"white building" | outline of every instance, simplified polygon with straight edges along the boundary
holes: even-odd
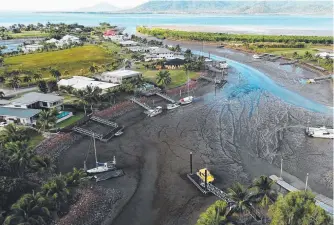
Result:
[[[122,42],[126,39],[124,39],[124,35],[117,35],[109,36],[111,35],[107,36],[105,35],[103,36],[105,40],[109,40],[115,42]]]
[[[26,45],[22,47],[22,50],[24,53],[35,52],[35,51],[43,49],[43,45],[36,44],[32,44],[30,45]]]
[[[119,42],[120,45],[124,47],[135,46],[139,45],[138,44],[137,42],[129,40],[125,40],[127,41],[123,41]]]
[[[332,59],[334,58],[334,53],[324,52],[319,53],[315,54],[315,56],[319,56],[319,57],[324,59],[328,57]]]
[[[141,72],[129,70],[116,70],[118,71],[106,72],[102,73],[100,77],[98,78],[102,81],[114,83],[121,84],[126,79],[132,78],[139,77],[142,75]]]
[[[169,60],[178,58],[180,59],[184,59],[184,56],[182,55],[176,54],[173,52],[165,48],[154,47],[150,47],[149,49],[150,53],[145,54],[145,61],[149,61],[160,60],[164,59]]]
[[[119,84],[109,83],[97,81],[91,78],[79,76],[73,76],[72,78],[68,79],[62,79],[57,83],[59,87],[62,86],[70,86],[77,90],[83,90],[87,88],[87,86],[96,87],[98,87],[102,89],[103,90],[105,90],[109,88],[113,88],[117,86],[119,86]]]
[[[63,47],[66,43],[67,45],[76,44],[80,44],[81,42],[79,38],[71,35],[65,35],[62,39],[58,40],[57,40],[53,38],[49,40],[45,41],[47,42],[45,43],[54,44],[59,48]]]

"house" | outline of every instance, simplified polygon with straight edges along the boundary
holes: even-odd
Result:
[[[62,86],[70,86],[75,89],[78,90],[83,90],[87,88],[87,86],[96,87],[98,87],[104,90],[118,86],[119,86],[119,84],[109,83],[97,81],[91,78],[79,76],[73,76],[72,78],[68,79],[62,79],[57,83],[59,87]]]
[[[0,120],[5,121],[7,124],[12,123],[19,123],[25,125],[31,125],[36,124],[36,123],[38,116],[38,115],[41,111],[40,109],[36,109],[18,108],[14,108],[0,106]]]
[[[175,53],[169,50],[169,49],[157,47],[148,47],[149,53],[145,54],[145,61],[152,61],[166,59],[164,60],[169,60],[178,58],[180,59],[184,59],[184,56],[177,53]]]
[[[25,94],[21,97],[13,100],[11,100],[10,104],[3,106],[6,107],[14,108],[31,109],[51,109],[55,108],[58,110],[60,110],[63,103],[64,98],[63,97],[51,94],[47,94],[34,92],[30,92],[30,93]]]
[[[36,44],[32,44],[30,45],[26,45],[22,47],[22,50],[24,53],[35,52],[35,51],[43,49],[43,45]]]
[[[322,53],[318,53],[314,55],[324,59],[326,58],[330,58],[333,59],[334,57],[334,53],[324,52],[320,52]]]
[[[103,36],[107,36],[108,37],[109,36],[113,36],[117,34],[117,31],[113,29],[108,29],[110,30],[106,30],[103,34]]]
[[[129,40],[125,40],[127,41],[123,41],[119,42],[120,45],[124,47],[132,46],[136,46],[139,44],[137,42]]]
[[[185,63],[185,60],[177,58],[169,60],[168,61],[164,63],[165,68],[168,69],[178,69],[182,67]]]
[[[63,39],[57,40],[53,38],[49,40],[46,41],[46,43],[51,44],[55,44],[58,48],[62,48],[65,44],[67,45],[76,44],[80,44],[81,42],[79,38],[71,35],[66,35],[62,38]]]
[[[137,71],[127,70],[116,70],[118,71],[106,72],[102,73],[100,77],[98,78],[102,81],[120,84],[122,84],[123,81],[130,78],[133,78],[142,76],[142,73]]]
[[[115,42],[120,42],[124,41],[124,35],[114,35],[112,36],[104,36],[103,35],[104,39],[109,40]]]
[[[145,53],[149,52],[149,49],[145,47],[138,46],[134,46],[132,47],[128,47],[128,51],[129,50],[132,52],[136,52]]]

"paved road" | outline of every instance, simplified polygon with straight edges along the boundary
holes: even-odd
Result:
[[[22,88],[16,89],[16,91],[15,91],[12,89],[10,89],[0,88],[0,91],[4,92],[5,96],[10,97],[8,96],[13,96],[27,92],[38,90],[38,87],[34,86],[36,87]]]

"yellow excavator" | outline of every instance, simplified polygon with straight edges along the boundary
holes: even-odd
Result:
[[[205,181],[205,171],[207,171],[207,181],[208,183],[212,183],[214,181],[214,177],[207,168],[202,168],[204,169],[201,169],[196,173],[204,183]]]

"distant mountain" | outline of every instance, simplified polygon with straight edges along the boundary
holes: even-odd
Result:
[[[304,15],[308,14],[317,15],[332,15],[333,9],[333,1],[297,1],[293,0],[277,1],[232,1],[181,1],[170,1],[152,0],[129,10],[124,10],[121,12],[136,13],[209,13],[232,14],[293,14]]]
[[[76,12],[115,12],[121,10],[121,9],[110,4],[106,2],[102,2],[93,6],[84,8],[79,8],[81,9],[76,10]]]

